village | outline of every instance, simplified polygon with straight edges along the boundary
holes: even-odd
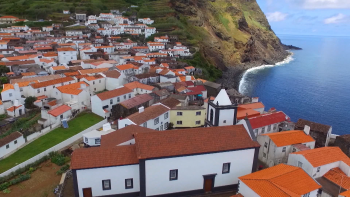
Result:
[[[0,189],[4,196],[19,196],[22,191],[16,185],[35,179],[35,174],[43,163],[54,163],[57,180],[55,190],[50,192],[56,196],[90,197],[95,196],[188,196],[201,194],[211,196],[251,197],[260,196],[345,197],[350,195],[350,135],[339,136],[332,134],[332,126],[301,119],[295,122],[284,112],[274,108],[266,109],[258,97],[249,97],[242,95],[236,90],[205,79],[202,69],[182,61],[193,58],[194,53],[174,35],[154,36],[158,29],[150,26],[155,22],[150,18],[125,17],[117,9],[110,12],[87,16],[83,13],[74,13],[76,23],[66,27],[59,23],[39,28],[25,26],[12,26],[0,29],[0,68],[2,85],[0,107]],[[9,24],[26,20],[11,16],[1,16],[0,23]],[[63,14],[72,14],[67,10],[62,10]]]

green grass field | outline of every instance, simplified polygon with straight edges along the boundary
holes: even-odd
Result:
[[[27,160],[40,153],[73,136],[91,126],[101,121],[102,119],[101,117],[91,113],[83,113],[74,119],[68,122],[69,128],[65,129],[60,127],[37,139],[8,157],[0,161],[0,173],[1,173]]]

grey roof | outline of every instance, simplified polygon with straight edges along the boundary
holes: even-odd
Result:
[[[296,129],[300,129],[303,130],[305,125],[309,126],[311,131],[316,131],[325,133],[329,133],[328,132],[331,127],[331,126],[318,123],[303,119],[299,119],[295,125]]]
[[[213,83],[215,82],[206,81],[204,84],[204,85],[209,86],[215,88],[220,88],[221,86],[221,84]]]
[[[176,110],[199,110],[206,109],[200,106],[192,105],[190,106],[176,106],[173,108],[171,109]]]
[[[180,100],[187,100],[185,99],[189,96],[185,95],[175,94],[171,94],[170,97]]]

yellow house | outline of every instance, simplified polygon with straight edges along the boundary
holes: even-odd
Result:
[[[173,127],[176,128],[180,128],[180,127],[184,128],[199,127],[204,126],[205,122],[206,112],[204,107],[196,106],[176,106],[171,109],[170,114],[170,122],[173,123]]]

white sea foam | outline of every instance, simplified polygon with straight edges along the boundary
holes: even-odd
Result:
[[[260,70],[271,67],[280,66],[287,64],[294,60],[293,55],[293,53],[291,53],[291,54],[284,59],[284,60],[273,65],[263,65],[256,67],[251,68],[245,71],[240,81],[239,87],[238,91],[242,94],[245,94],[247,89],[248,84],[247,83],[247,74],[252,73],[256,73]]]

